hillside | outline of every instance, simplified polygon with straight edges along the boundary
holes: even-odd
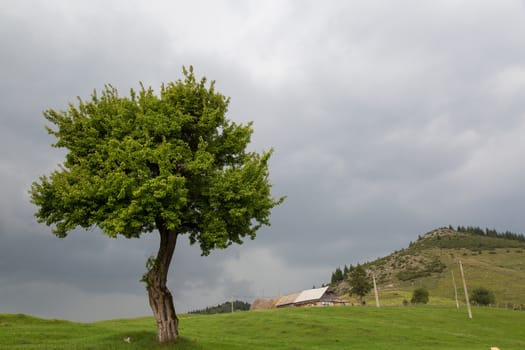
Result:
[[[411,292],[417,287],[426,287],[430,293],[430,303],[439,304],[454,304],[454,295],[452,273],[454,274],[460,299],[464,300],[458,261],[462,261],[469,290],[478,287],[486,287],[495,293],[497,305],[519,307],[525,303],[525,243],[523,236],[511,234],[496,234],[486,235],[481,231],[465,229],[440,228],[429,232],[410,243],[408,247],[382,258],[363,264],[368,269],[375,272],[382,303],[391,304],[398,304],[410,299]],[[346,281],[332,284],[333,289],[340,295],[347,295],[350,287]],[[368,302],[374,302],[371,297]]]

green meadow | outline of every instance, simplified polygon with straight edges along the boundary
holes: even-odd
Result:
[[[496,346],[502,350],[525,349],[525,312],[491,308],[473,308],[473,319],[469,321],[465,307],[457,311],[455,307],[430,306],[388,307],[377,308],[369,307],[295,308],[210,315],[180,315],[180,339],[176,344],[158,345],[155,340],[155,321],[151,318],[124,319],[90,323],[76,323],[65,321],[40,319],[24,315],[0,315],[0,349],[176,349],[284,349],[288,350],[313,349],[487,349]],[[129,337],[130,343],[123,341]]]

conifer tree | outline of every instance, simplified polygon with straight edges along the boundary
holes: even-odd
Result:
[[[349,281],[351,286],[351,290],[350,291],[351,295],[357,295],[361,304],[365,304],[363,299],[365,295],[369,293],[372,288],[372,283],[370,277],[366,271],[363,266],[358,264],[350,273]]]

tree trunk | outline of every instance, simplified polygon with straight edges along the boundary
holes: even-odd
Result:
[[[178,337],[178,318],[175,311],[172,295],[166,285],[167,281],[167,275],[176,244],[177,236],[176,232],[166,229],[162,224],[161,220],[157,220],[157,225],[160,235],[160,245],[157,257],[149,262],[148,270],[144,276],[144,280],[147,286],[149,301],[151,307],[155,318],[157,322],[158,341],[162,343],[176,340]]]

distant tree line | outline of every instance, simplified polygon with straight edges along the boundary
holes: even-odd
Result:
[[[349,268],[347,265],[344,265],[344,268],[342,269],[338,266],[334,272],[333,272],[331,276],[331,280],[330,284],[334,285],[345,280],[347,276],[354,268],[351,264]]]
[[[189,314],[209,314],[228,313],[232,313],[232,303],[230,301],[217,305],[218,306],[207,307],[203,309],[190,311]],[[235,300],[233,303],[233,311],[245,311],[250,310],[251,304],[243,301]]]
[[[475,235],[490,237],[494,237],[525,242],[525,237],[523,234],[519,234],[508,231],[503,232],[499,232],[494,229],[489,229],[487,228],[483,229],[479,227],[467,226],[458,226],[456,230],[458,232],[470,234]],[[454,229],[450,224],[449,229]]]

